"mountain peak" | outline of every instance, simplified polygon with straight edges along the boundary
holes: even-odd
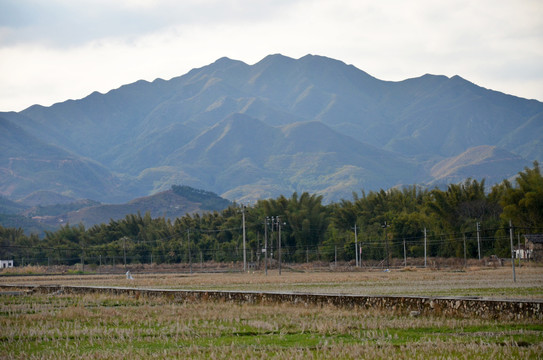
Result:
[[[311,62],[325,64],[329,64],[346,65],[343,61],[320,55],[308,54],[298,59],[299,60],[297,61],[310,63]]]
[[[227,66],[232,64],[236,64],[243,63],[243,62],[238,60],[234,60],[230,58],[225,56],[218,59],[210,65],[221,66]]]
[[[255,69],[283,69],[288,66],[295,64],[296,60],[292,58],[285,56],[281,54],[273,54],[265,57],[261,60],[256,63],[252,66]]]
[[[435,180],[436,176],[499,175],[488,170],[502,159],[498,170],[516,166],[519,172],[524,164],[508,155],[491,149],[476,149],[481,145],[496,146],[533,161],[542,158],[543,104],[485,90],[458,76],[427,75],[399,82],[381,81],[344,62],[312,53],[296,59],[280,54],[271,54],[252,66],[223,56],[210,64],[168,81],[138,82],[104,94],[95,93],[85,98],[49,107],[34,107],[17,114],[0,114],[13,124],[0,121],[5,131],[0,131],[0,172],[11,171],[15,173],[0,185],[0,193],[20,198],[36,190],[60,190],[76,198],[89,197],[111,203],[111,196],[134,197],[152,193],[175,183],[183,183],[219,193],[238,192],[243,188],[259,194],[263,184],[286,194],[293,189],[317,192],[342,187],[343,195],[362,188],[372,190],[389,186]],[[444,158],[450,159],[434,169],[435,177],[428,169]],[[10,130],[13,137],[7,134],[12,124],[21,127],[21,131]],[[475,172],[474,167],[484,168],[484,172]],[[456,159],[449,158],[470,150]],[[412,156],[412,161],[399,154]]]

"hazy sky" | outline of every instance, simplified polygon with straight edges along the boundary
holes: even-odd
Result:
[[[223,56],[253,64],[269,54],[278,53],[295,58],[310,54],[328,56],[353,65],[380,79],[397,81],[429,73],[452,76],[457,74],[481,86],[519,96],[543,101],[543,0],[421,0],[417,1],[399,0],[155,0],[0,0],[0,111],[21,110],[33,104],[50,105],[64,100],[81,98],[96,90],[102,92],[142,79],[151,81],[157,78],[169,79],[210,63]]]

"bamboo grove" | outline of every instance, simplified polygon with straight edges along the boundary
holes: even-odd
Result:
[[[522,234],[543,233],[543,182],[538,163],[534,161],[534,166],[519,173],[514,182],[505,181],[486,191],[485,181],[467,180],[463,183],[450,185],[445,189],[425,189],[417,186],[368,192],[354,193],[352,199],[324,205],[320,195],[304,193],[259,201],[251,206],[232,205],[222,211],[188,215],[175,219],[153,218],[148,214],[131,214],[122,219],[86,228],[82,225],[67,225],[40,238],[36,235],[25,235],[21,229],[0,227],[0,259],[14,259],[16,265],[33,264],[120,264],[200,262],[243,262],[243,217],[245,221],[247,262],[261,262],[267,238],[267,255],[276,260],[279,244],[279,225],[281,225],[281,249],[283,262],[330,261],[334,260],[353,261],[356,249],[359,249],[361,260],[382,260],[386,258],[423,257],[426,250],[429,257],[464,257],[473,258],[495,255],[502,257],[511,256],[509,224],[514,225],[515,243]]]

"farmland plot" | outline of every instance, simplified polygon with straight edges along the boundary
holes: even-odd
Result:
[[[198,290],[253,291],[280,291],[314,293],[368,295],[454,296],[473,296],[500,299],[530,299],[543,300],[543,266],[524,266],[516,271],[516,281],[513,282],[511,268],[506,267],[492,268],[491,267],[441,270],[409,268],[387,272],[379,271],[353,271],[337,272],[331,271],[305,272],[283,271],[281,276],[276,270],[270,270],[267,277],[262,272],[244,273],[140,273],[132,268],[133,280],[127,280],[124,274],[114,274],[102,275],[98,274],[53,276],[44,274],[37,276],[0,276],[0,284],[99,286],[123,286],[142,288]]]
[[[4,358],[41,358],[46,359],[69,358],[162,358],[166,357],[191,358],[288,358],[292,359],[313,358],[470,358],[521,359],[538,358],[543,352],[543,324],[534,320],[508,321],[396,315],[382,311],[354,309],[344,309],[328,306],[234,304],[221,302],[180,303],[162,299],[150,299],[98,294],[90,295],[34,294],[28,295],[11,294],[0,296],[0,355]]]
[[[102,359],[115,358],[287,358],[294,359],[317,358],[323,359],[386,358],[406,359],[451,358],[538,359],[543,353],[543,324],[538,319],[504,320],[434,316],[413,316],[372,309],[349,309],[327,306],[280,304],[238,304],[222,302],[178,302],[165,298],[148,298],[123,295],[89,294],[45,294],[4,290],[0,298],[0,358],[32,358],[53,359],[62,358]],[[40,284],[128,286],[142,288],[290,291],[332,293],[377,294],[448,295],[543,299],[542,268],[526,267],[517,272],[517,282],[513,283],[509,269],[471,269],[463,271],[444,271],[416,270],[384,272],[333,272],[268,274],[134,274],[134,281],[121,275],[94,275],[1,277],[0,284]]]

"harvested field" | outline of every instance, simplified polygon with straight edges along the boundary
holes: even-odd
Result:
[[[538,359],[543,353],[543,324],[540,319],[492,319],[416,314],[401,314],[383,310],[300,304],[245,304],[217,301],[190,302],[163,297],[155,298],[113,294],[70,294],[61,292],[53,294],[2,289],[0,297],[0,358],[32,358],[50,359],[65,358],[98,359],[121,358],[268,358],[283,359],[393,358],[402,359],[452,358]],[[274,269],[266,277],[263,273],[177,274],[146,274],[133,272],[134,280],[127,280],[124,274],[41,276],[1,276],[0,284],[38,285],[121,286],[125,287],[200,290],[282,291],[339,294],[442,296],[477,296],[495,298],[543,299],[543,267],[524,267],[517,270],[517,282],[512,281],[511,269],[499,267],[458,270],[407,269],[390,271],[316,272],[284,272],[280,277]]]
[[[124,286],[140,288],[245,291],[281,291],[311,293],[368,295],[454,296],[475,296],[496,299],[535,299],[543,300],[543,267],[533,266],[516,269],[516,282],[513,282],[511,268],[474,267],[463,270],[440,270],[409,268],[387,272],[379,271],[362,271],[340,272],[323,271],[317,272],[301,272],[283,271],[281,276],[276,270],[270,271],[266,277],[262,272],[248,273],[180,273],[140,273],[132,270],[133,280],[127,280],[124,274],[86,275],[72,275],[6,276],[0,277],[0,284],[55,285],[106,286]]]
[[[12,294],[0,296],[0,357],[20,359],[36,358],[45,359],[72,358],[90,359],[147,358],[249,358],[294,359],[317,358],[323,359],[384,358],[408,359],[451,358],[537,359],[543,352],[543,323],[534,320],[506,321],[446,317],[400,316],[383,311],[338,308],[331,306],[237,304],[222,302],[176,302],[163,298],[142,298],[97,294],[89,295],[37,294],[19,295]]]

